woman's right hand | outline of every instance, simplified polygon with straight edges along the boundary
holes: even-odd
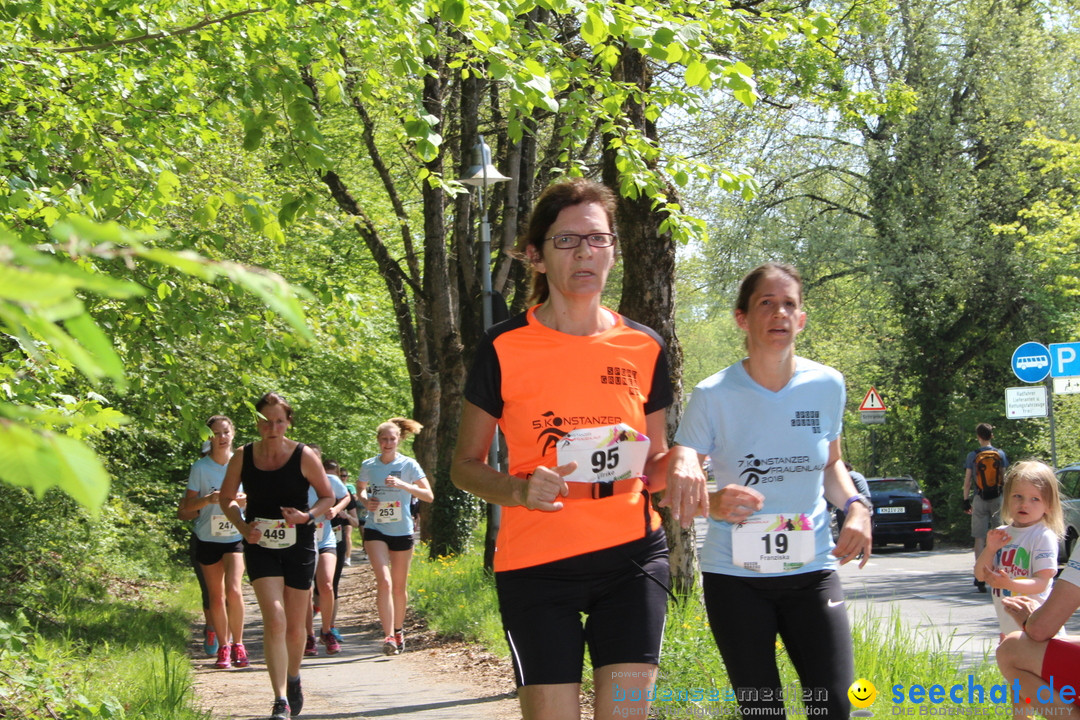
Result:
[[[1002,598],[1002,606],[1009,615],[1019,625],[1023,627],[1031,615],[1039,606],[1039,602],[1037,598],[1029,596],[1011,596]]]
[[[563,478],[576,470],[577,462],[573,461],[564,465],[553,468],[538,466],[526,479],[521,505],[531,510],[537,510],[552,512],[562,509],[563,503],[556,500],[569,494],[569,488]]]
[[[709,497],[710,508],[709,512],[711,519],[737,524],[743,522],[751,515],[763,507],[764,497],[760,492],[744,486],[733,484],[729,484],[715,493],[711,493]]]
[[[693,522],[694,517],[707,514],[710,506],[708,487],[708,479],[703,469],[698,453],[684,446],[677,445],[668,450],[668,469],[665,488],[659,506],[670,508],[673,518],[681,524],[683,528],[688,528]]]
[[[237,529],[249,544],[257,544],[260,539],[261,539],[262,533],[255,523],[242,522],[237,528]]]
[[[379,507],[379,500],[372,498],[367,498],[364,502],[366,509],[370,512],[374,513],[378,511]]]

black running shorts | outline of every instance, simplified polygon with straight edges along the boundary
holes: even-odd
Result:
[[[309,537],[307,543],[299,542],[290,547],[282,549],[269,549],[244,541],[244,550],[248,576],[251,581],[264,577],[283,577],[285,586],[306,591],[312,586],[317,557],[314,546],[313,538]]]
[[[234,542],[212,542],[196,540],[195,555],[196,561],[203,565],[213,565],[221,561],[226,554],[243,552],[242,541],[238,540]]]
[[[511,652],[517,686],[582,682],[584,650],[587,643],[594,669],[618,663],[659,664],[670,579],[666,539],[661,529],[641,540],[532,567],[496,573],[496,584],[503,625]],[[588,614],[583,625],[580,614]]]
[[[397,536],[384,534],[373,528],[364,527],[362,536],[364,542],[373,541],[378,541],[386,543],[390,551],[396,552],[412,550],[414,546],[414,540],[412,535],[403,535]]]

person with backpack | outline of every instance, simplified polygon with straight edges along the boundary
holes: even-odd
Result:
[[[993,428],[987,423],[979,423],[976,428],[977,439],[980,444],[979,449],[969,453],[965,462],[965,475],[963,483],[963,510],[971,516],[971,532],[974,542],[974,552],[977,560],[986,545],[986,536],[991,527],[996,527],[1001,503],[1001,491],[1008,462],[1005,452],[992,446]],[[974,577],[974,584],[980,594],[986,592],[986,583]]]

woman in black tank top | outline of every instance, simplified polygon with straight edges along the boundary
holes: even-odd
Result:
[[[285,720],[300,713],[303,702],[299,673],[306,638],[305,617],[308,611],[315,559],[313,517],[324,514],[334,501],[332,489],[317,455],[309,447],[284,437],[292,420],[292,409],[278,394],[268,392],[255,405],[261,416],[257,424],[261,440],[243,447],[230,461],[220,493],[222,510],[244,537],[245,558],[249,576],[262,613],[264,625],[264,655],[275,699],[270,720]],[[243,514],[235,500],[241,481],[248,498]],[[307,499],[309,486],[315,489],[318,500],[309,509]]]

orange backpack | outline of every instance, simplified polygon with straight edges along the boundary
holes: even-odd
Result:
[[[1000,496],[1003,477],[1003,462],[998,449],[986,448],[977,453],[973,462],[973,473],[978,494],[985,500],[991,500]]]

